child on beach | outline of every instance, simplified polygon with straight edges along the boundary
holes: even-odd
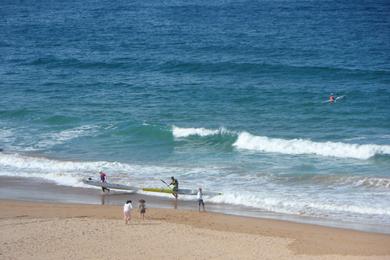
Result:
[[[203,194],[201,186],[200,188],[199,186],[197,195],[198,203],[198,210],[200,213],[200,208],[202,205],[203,211],[205,211],[205,207],[203,199]]]
[[[132,205],[132,201],[130,200],[129,200],[124,204],[123,209],[125,224],[128,224],[131,219],[131,211],[133,207]]]
[[[139,200],[139,204],[140,216],[144,221],[144,216],[146,211],[146,207],[145,205],[146,201],[144,199],[140,199],[142,200]]]

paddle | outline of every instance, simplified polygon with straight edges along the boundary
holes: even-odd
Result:
[[[160,181],[161,181],[170,189],[171,189],[170,185],[165,182],[164,180],[160,179]],[[172,193],[172,194],[176,199],[177,197],[175,195],[175,193]]]
[[[170,188],[170,187],[164,180],[160,179],[160,181],[162,181],[166,186]]]

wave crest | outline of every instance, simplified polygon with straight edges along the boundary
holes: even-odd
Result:
[[[235,143],[233,144],[236,148],[256,151],[278,153],[297,155],[302,154],[312,154],[324,156],[344,158],[367,159],[379,154],[390,154],[390,145],[360,144],[351,144],[339,142],[314,142],[310,140],[300,139],[293,139],[289,140],[276,138],[272,138],[252,135],[246,132],[239,133],[239,135]]]
[[[197,128],[182,128],[174,126],[172,126],[172,133],[175,138],[180,138],[192,136],[200,136],[202,137],[214,135],[219,135],[230,134],[231,132],[224,128],[215,129]]]
[[[317,142],[306,139],[299,138],[293,139],[271,138],[266,136],[259,136],[253,135],[245,131],[240,133],[230,131],[225,128],[214,129],[200,128],[181,128],[176,126],[172,126],[172,133],[175,138],[184,138],[194,136],[203,137],[219,135],[225,140],[219,140],[222,142],[233,137],[232,146],[238,149],[256,151],[270,153],[277,153],[295,155],[302,155],[309,154],[329,157],[346,158],[351,158],[365,160],[380,155],[390,155],[390,145],[364,144],[357,144],[338,142]]]

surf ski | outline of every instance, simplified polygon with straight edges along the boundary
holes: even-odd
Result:
[[[156,188],[150,187],[152,188],[142,188],[142,191],[150,192],[165,193],[169,194],[173,194],[173,190],[170,188]],[[196,189],[178,189],[178,192],[176,193],[183,195],[197,195],[198,190]],[[222,193],[216,192],[203,192],[203,195],[208,196],[213,196],[222,195]]]
[[[323,101],[322,103],[336,103],[336,102],[341,100],[345,98],[345,95],[343,95],[335,97],[335,99],[333,101],[328,99],[328,100]]]
[[[84,179],[81,181],[85,184],[97,187],[103,187],[108,189],[121,190],[131,191],[135,192],[140,189],[139,188],[116,183],[104,182],[99,181],[101,180],[95,180],[88,178],[89,179]]]

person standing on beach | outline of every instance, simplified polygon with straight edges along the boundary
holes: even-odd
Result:
[[[131,219],[131,211],[133,207],[132,205],[132,201],[130,200],[129,200],[124,204],[123,209],[125,224],[128,224]]]
[[[144,221],[144,216],[146,211],[146,207],[145,205],[146,201],[144,199],[140,199],[142,200],[139,200],[139,204],[140,216]]]
[[[171,184],[170,182],[169,186],[172,185],[173,187],[172,191],[173,191],[172,193],[173,195],[176,199],[177,201],[178,197],[179,183],[177,179],[175,179],[172,175],[171,180]]]
[[[103,192],[105,192],[107,190],[108,192],[111,190],[103,186],[105,185],[107,176],[106,173],[105,173],[102,171],[100,171],[100,179],[102,183],[102,187],[101,187]]]
[[[200,188],[199,186],[197,195],[198,205],[198,210],[200,213],[200,209],[202,205],[203,211],[205,211],[205,207],[203,199],[203,194],[201,186]]]

